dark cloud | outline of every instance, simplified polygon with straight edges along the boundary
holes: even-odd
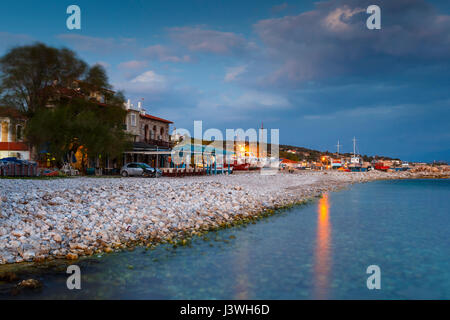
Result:
[[[262,20],[253,26],[266,48],[266,54],[271,61],[278,60],[279,62],[275,70],[263,78],[264,83],[295,83],[329,78],[344,75],[360,75],[381,72],[404,70],[406,66],[413,66],[419,63],[423,64],[448,62],[450,54],[450,16],[438,13],[432,6],[421,0],[375,1],[348,0],[319,2],[314,10],[294,16]],[[367,30],[366,21],[369,16],[366,12],[367,7],[375,3],[381,7],[382,30]]]

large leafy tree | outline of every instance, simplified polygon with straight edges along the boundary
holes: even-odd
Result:
[[[125,149],[129,147],[129,140],[127,135],[123,129],[123,125],[126,112],[122,107],[123,101],[120,97],[116,97],[115,101],[105,106],[79,98],[75,98],[65,103],[50,109],[41,109],[29,120],[26,131],[28,140],[40,150],[45,150],[53,155],[59,161],[72,151],[81,150],[84,158],[94,158],[100,155],[113,157],[119,157]]]
[[[78,79],[86,73],[87,67],[86,63],[77,57],[76,53],[68,49],[59,49],[47,46],[41,43],[37,43],[32,45],[22,46],[14,48],[0,58],[0,98],[4,104],[14,106],[24,112],[31,116],[39,109],[45,106],[51,96],[52,92],[46,89],[50,86],[56,83],[67,86],[75,79]]]
[[[77,57],[76,53],[70,50],[53,48],[41,43],[37,43],[32,45],[13,48],[4,56],[0,58],[0,99],[3,104],[16,107],[29,117],[25,134],[28,141],[37,148],[38,152],[44,150],[51,153],[58,161],[64,158],[69,152],[81,150],[86,158],[94,158],[100,155],[113,157],[119,157],[128,146],[130,140],[122,128],[126,115],[123,105],[125,100],[122,92],[114,93],[108,79],[105,69],[100,65],[95,65],[89,68],[87,64]],[[91,92],[97,92],[105,97],[101,102],[88,99]],[[64,99],[58,98],[59,89],[67,89]],[[78,84],[77,88],[72,86]]]
[[[84,79],[84,81],[98,88],[111,89],[112,86],[109,84],[109,80],[108,79],[107,74],[103,66],[99,64],[95,64],[94,66],[90,67]]]

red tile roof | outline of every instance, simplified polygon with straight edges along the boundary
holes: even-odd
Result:
[[[29,149],[28,145],[24,143],[20,142],[0,142],[0,150],[5,151],[28,151]]]
[[[282,163],[298,163],[300,162],[288,159],[284,159],[283,158]]]
[[[26,117],[22,114],[17,109],[9,107],[6,107],[0,106],[0,117],[8,117],[16,119],[25,119]]]
[[[149,119],[158,121],[168,123],[170,124],[174,122],[161,118],[146,114],[144,115],[141,114],[141,117]]]

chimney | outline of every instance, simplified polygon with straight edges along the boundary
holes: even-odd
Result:
[[[128,111],[131,107],[131,102],[129,98],[127,101],[127,105],[126,103],[127,107],[127,109]]]
[[[138,105],[138,110],[141,110],[142,108],[142,104],[139,100]]]

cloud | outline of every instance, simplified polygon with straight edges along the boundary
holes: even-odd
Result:
[[[289,103],[288,99],[280,95],[273,94],[262,92],[255,91],[251,91],[245,93],[235,100],[229,101],[237,107],[242,108],[253,109],[257,109],[262,107],[264,108],[279,109],[283,108],[290,107],[291,104]]]
[[[324,18],[322,22],[326,28],[330,30],[339,32],[346,31],[350,30],[350,20],[354,15],[366,11],[362,8],[356,8],[352,9],[345,5],[341,8],[337,8],[332,11]]]
[[[244,52],[255,47],[253,43],[249,42],[242,36],[231,32],[227,32],[205,29],[198,27],[175,27],[169,29],[170,37],[179,44],[186,47],[191,51],[196,52],[202,52],[213,53],[223,55],[227,55],[235,53]]]
[[[119,69],[126,70],[132,70],[141,69],[147,67],[148,63],[149,62],[145,61],[131,60],[132,61],[127,61],[119,64],[118,67]]]
[[[404,112],[408,112],[409,105],[401,105],[387,106],[381,105],[383,106],[373,106],[355,107],[351,109],[345,110],[341,110],[329,113],[323,114],[314,114],[302,116],[305,120],[329,120],[352,117],[353,118],[363,118],[367,119],[369,117],[379,117],[383,118],[388,117],[391,119],[395,117],[399,117],[404,116]]]
[[[438,64],[444,61],[448,63],[450,54],[450,16],[440,14],[429,4],[422,0],[377,1],[382,9],[382,30],[367,30],[366,21],[369,16],[364,10],[374,1],[364,0],[332,0],[316,3],[315,9],[297,15],[262,20],[254,25],[254,30],[264,44],[266,57],[274,66],[262,79],[262,83],[271,84],[296,84],[313,80],[320,80],[347,75],[356,76],[393,73],[398,71],[403,72],[409,67],[419,64]]]
[[[199,103],[199,107],[203,109],[216,108],[232,109],[241,112],[257,110],[273,110],[289,108],[291,105],[288,99],[280,95],[257,91],[248,91],[238,95],[228,95],[224,94],[216,97],[202,100]]]
[[[108,69],[112,66],[107,62],[103,61],[99,61],[95,63],[99,65],[100,65],[106,69]]]
[[[230,82],[235,80],[242,74],[246,72],[247,68],[246,64],[241,66],[226,68],[226,74],[224,78],[225,83],[226,82]]]
[[[128,93],[138,94],[155,93],[159,93],[163,92],[167,90],[167,85],[168,81],[166,77],[162,75],[158,74],[154,70],[149,70],[142,73],[129,81],[116,84],[115,87],[124,90]]]
[[[171,50],[165,46],[159,45],[154,45],[146,48],[142,50],[143,55],[150,58],[154,59],[155,58],[163,62],[189,62],[191,59],[189,55],[178,56],[174,54],[173,54]]]
[[[61,34],[56,36],[60,40],[66,43],[76,49],[76,50],[100,53],[109,53],[113,52],[117,50],[128,49],[133,50],[136,46],[136,40],[133,38],[104,38],[87,36],[76,34]]]
[[[146,68],[148,67],[148,62],[144,60],[132,60],[124,62],[123,62],[116,66],[121,71],[123,76],[127,79],[135,78],[137,76]]]

